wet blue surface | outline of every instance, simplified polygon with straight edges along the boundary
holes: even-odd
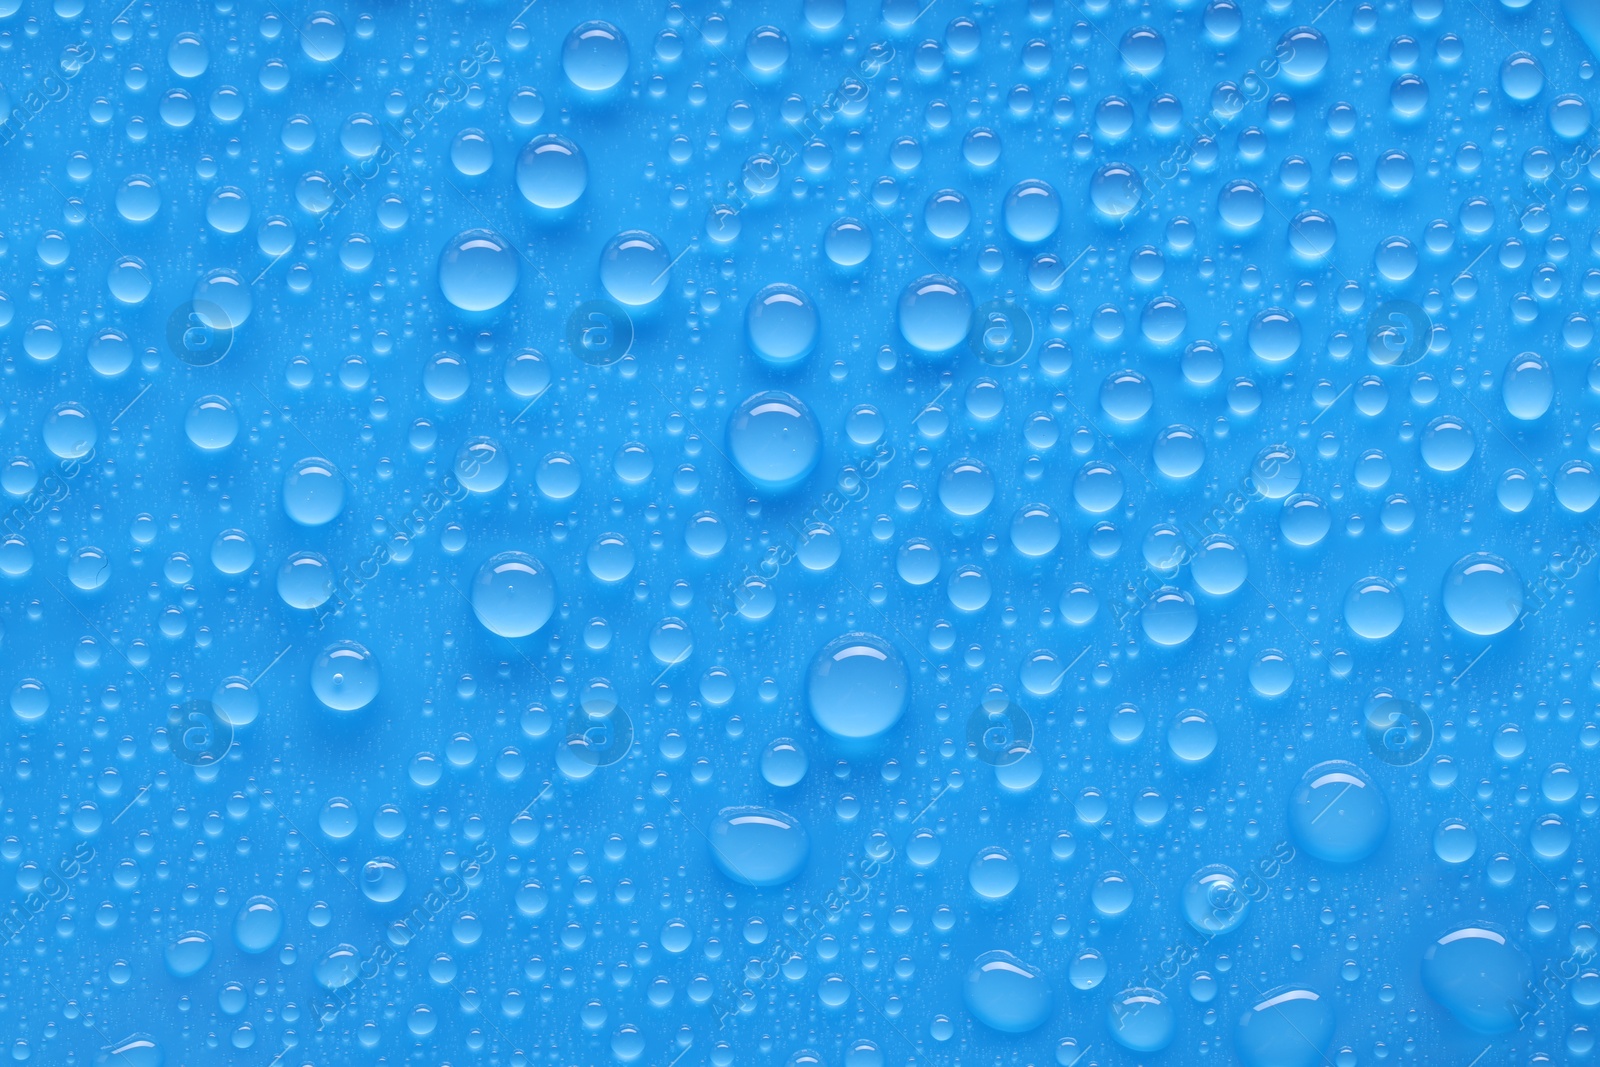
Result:
[[[441,3],[340,8],[0,0],[0,351],[4,352],[0,806],[6,943],[0,1034],[14,1061],[111,1065],[568,1064],[1372,1064],[1585,1063],[1593,1054],[1600,966],[1589,858],[1597,810],[1596,502],[1600,500],[1593,85],[1600,20],[1579,0],[1085,3],[820,0],[765,4]]]

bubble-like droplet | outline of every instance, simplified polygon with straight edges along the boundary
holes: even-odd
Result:
[[[275,945],[283,930],[284,917],[276,901],[269,897],[259,895],[250,897],[237,913],[234,924],[234,939],[241,951],[250,954],[262,954]]]
[[[1515,418],[1524,421],[1533,421],[1543,417],[1550,407],[1554,397],[1555,384],[1553,372],[1548,362],[1536,353],[1526,352],[1513,358],[1506,367],[1502,384],[1502,399],[1507,412]]]
[[[1190,877],[1183,890],[1182,903],[1184,916],[1195,929],[1205,935],[1219,935],[1229,932],[1243,923],[1249,910],[1250,898],[1240,887],[1237,872],[1223,864],[1213,864],[1202,868]]]
[[[215,451],[227,448],[237,438],[240,422],[231,404],[221,396],[209,395],[200,398],[191,406],[185,420],[186,436],[195,446],[206,451]]]
[[[1530,990],[1531,964],[1527,956],[1500,930],[1487,924],[1467,924],[1451,930],[1429,946],[1422,960],[1422,982],[1427,993],[1460,1023],[1478,1034],[1492,1035],[1512,1032],[1522,1025]]]
[[[979,955],[969,970],[963,988],[963,999],[973,1016],[988,1027],[1006,1033],[1025,1033],[1035,1030],[1048,1019],[1054,1008],[1053,992],[1043,972],[1006,951],[992,950]]]
[[[629,63],[629,46],[622,31],[608,21],[594,20],[581,23],[568,34],[562,50],[562,68],[570,82],[576,87],[592,92],[603,92],[612,88],[626,75]]]
[[[164,1067],[165,1056],[161,1047],[151,1035],[136,1032],[121,1040],[107,1045],[95,1058],[95,1067]]]
[[[531,635],[544,626],[554,611],[556,591],[550,573],[539,559],[521,551],[504,551],[493,556],[480,566],[472,586],[471,601],[478,620],[490,631],[502,637],[517,638]]]
[[[1265,362],[1276,363],[1288,360],[1300,350],[1302,336],[1299,322],[1292,313],[1280,308],[1269,308],[1258,313],[1252,320],[1248,333],[1248,342],[1251,352]]]
[[[1344,601],[1344,614],[1346,626],[1356,635],[1371,640],[1380,640],[1391,636],[1400,626],[1405,614],[1404,601],[1399,591],[1392,582],[1380,577],[1370,576],[1358,580],[1349,588]]]
[[[1112,220],[1120,220],[1132,212],[1139,206],[1144,194],[1143,184],[1134,168],[1126,163],[1114,162],[1102,166],[1091,179],[1090,198],[1096,209]]]
[[[1241,1016],[1235,1030],[1235,1047],[1244,1067],[1317,1067],[1328,1062],[1326,1051],[1335,1034],[1336,1016],[1330,1000],[1305,987],[1288,986],[1269,991]]]
[[[627,306],[644,306],[657,300],[667,287],[673,259],[659,238],[645,230],[627,230],[616,235],[607,242],[602,251],[599,268],[602,285],[613,299]]]
[[[506,302],[516,289],[519,277],[518,255],[507,239],[489,229],[469,229],[458,234],[446,243],[439,257],[437,275],[440,290],[448,302],[463,311],[482,312],[497,308]]]
[[[826,644],[813,660],[807,677],[806,695],[811,714],[822,729],[836,738],[855,740],[877,738],[892,728],[906,711],[910,696],[910,676],[899,653],[886,640],[868,633],[852,631]]]
[[[313,969],[314,978],[322,987],[331,991],[344,988],[357,978],[361,964],[361,953],[355,946],[347,943],[340,943],[326,953]]]
[[[719,868],[734,881],[750,886],[767,887],[785,884],[797,876],[804,867],[809,854],[810,842],[807,831],[794,816],[772,809],[753,806],[736,806],[722,809],[712,822],[708,835],[713,859]]]
[[[1281,37],[1275,53],[1282,71],[1292,80],[1302,82],[1313,80],[1325,69],[1329,59],[1329,46],[1323,34],[1307,25],[1289,31]]]
[[[829,260],[839,267],[854,267],[865,261],[872,251],[872,233],[865,223],[857,219],[846,217],[835,221],[829,226],[824,239],[824,248]]]
[[[1372,854],[1382,842],[1389,824],[1388,804],[1380,788],[1356,765],[1342,760],[1330,760],[1316,765],[1306,772],[1291,797],[1289,808],[1289,826],[1295,841],[1311,855],[1326,862],[1345,864],[1357,862]]]
[[[334,520],[343,510],[345,499],[345,487],[343,479],[331,462],[319,457],[309,457],[294,464],[284,477],[282,496],[284,510],[290,519],[301,525],[311,527],[324,525]]]
[[[251,288],[239,274],[229,269],[218,269],[207,274],[194,286],[191,296],[193,313],[203,325],[213,330],[236,330],[248,320],[253,308]]]
[[[364,864],[361,873],[361,886],[365,897],[377,903],[389,903],[399,898],[405,891],[407,880],[404,870],[394,858],[375,857]]]
[[[380,670],[376,657],[362,645],[349,640],[332,643],[318,655],[311,667],[311,685],[316,696],[329,709],[342,712],[356,711],[366,706],[378,695],[381,682]]]
[[[1021,869],[1015,858],[1006,849],[996,846],[980,849],[970,863],[968,870],[969,885],[978,896],[986,900],[996,901],[1006,899],[1018,886],[1021,876]]]
[[[730,458],[742,474],[762,491],[777,492],[792,488],[802,482],[812,473],[821,457],[822,435],[820,427],[808,407],[797,397],[785,392],[773,390],[756,393],[740,404],[728,421],[727,438]]]
[[[302,50],[306,56],[317,62],[332,63],[343,54],[346,43],[346,31],[340,19],[335,14],[325,11],[317,11],[307,17],[301,27],[299,37]]]
[[[165,958],[168,970],[174,977],[182,978],[190,977],[206,967],[213,957],[214,949],[210,935],[199,931],[188,931],[167,947]]]
[[[1037,179],[1025,179],[1013,187],[1006,197],[1003,210],[1007,232],[1018,241],[1033,244],[1046,240],[1055,234],[1059,224],[1061,213],[1060,197],[1048,183]]]
[[[967,289],[954,277],[938,274],[929,274],[918,278],[903,290],[898,302],[898,321],[901,335],[908,344],[925,353],[940,354],[950,351],[965,341],[970,329],[973,304]]]
[[[1138,987],[1122,991],[1113,998],[1108,1012],[1107,1025],[1113,1039],[1124,1047],[1137,1052],[1155,1052],[1166,1048],[1172,1041],[1176,1031],[1176,1016],[1165,995],[1155,989]]]
[[[532,139],[521,151],[516,166],[516,181],[522,196],[533,206],[553,211],[563,209],[575,203],[586,190],[588,176],[586,158],[579,146],[565,137],[555,134],[543,134]]]
[[[68,401],[57,405],[44,420],[40,436],[53,455],[62,460],[75,460],[84,458],[91,452],[98,439],[97,427],[94,419],[80,403]]]
[[[1198,625],[1198,615],[1193,598],[1187,591],[1170,586],[1161,588],[1153,595],[1140,613],[1141,626],[1147,638],[1156,644],[1169,647],[1182,645],[1192,637]]]
[[[809,761],[806,752],[799,743],[787,738],[778,738],[768,744],[761,757],[761,770],[763,778],[771,785],[777,788],[788,788],[797,784],[805,777]]]
[[[814,350],[819,332],[819,318],[814,302],[798,287],[782,283],[766,285],[751,298],[746,308],[745,324],[747,340],[752,350],[765,361],[775,366],[786,367],[802,361]]]
[[[1462,557],[1451,566],[1444,579],[1442,602],[1450,621],[1467,632],[1483,636],[1499,634],[1515,623],[1521,614],[1524,602],[1524,591],[1522,581],[1510,564],[1498,556],[1483,551]]]
[[[1421,454],[1428,467],[1438,472],[1452,472],[1461,468],[1472,458],[1475,450],[1475,438],[1473,432],[1458,416],[1444,415],[1435,418],[1428,424],[1421,437]]]

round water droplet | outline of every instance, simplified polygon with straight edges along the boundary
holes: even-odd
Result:
[[[311,685],[316,696],[329,709],[342,712],[354,711],[365,707],[378,695],[381,682],[380,670],[376,657],[362,645],[352,641],[339,641],[326,647],[313,662],[311,670]]]
[[[727,438],[730,458],[741,473],[761,491],[778,492],[792,488],[805,480],[816,467],[821,457],[822,439],[821,429],[807,406],[792,394],[775,390],[756,393],[739,405],[728,421]]]
[[[488,229],[471,229],[459,233],[443,246],[438,263],[437,276],[440,290],[448,302],[463,311],[482,312],[497,308],[506,302],[516,289],[519,277],[518,255],[504,237]]]
[[[375,857],[363,865],[360,880],[363,893],[368,899],[378,903],[388,903],[398,899],[405,891],[407,878],[403,869],[395,859],[387,857]]]
[[[1172,1041],[1176,1031],[1176,1017],[1171,1005],[1161,992],[1148,988],[1130,988],[1119,993],[1113,998],[1108,1012],[1107,1025],[1113,1039],[1124,1047],[1137,1052],[1155,1052],[1166,1048]]]
[[[1405,614],[1404,602],[1398,589],[1389,580],[1369,575],[1352,584],[1345,597],[1344,612],[1346,626],[1358,636],[1372,640],[1380,640],[1391,636],[1400,626]]]
[[[966,288],[956,279],[947,275],[929,274],[919,278],[904,289],[898,302],[898,321],[901,335],[908,344],[925,353],[938,354],[947,352],[965,342],[970,329],[973,304]]]
[[[1549,409],[1554,397],[1555,384],[1553,372],[1548,362],[1535,353],[1527,352],[1512,359],[1507,365],[1502,384],[1502,400],[1508,413],[1519,420],[1532,421],[1541,418]]]
[[[779,367],[791,366],[806,358],[815,348],[819,330],[819,320],[815,305],[803,291],[792,285],[776,283],[762,288],[750,300],[746,308],[746,336],[751,349],[766,362]]]
[[[975,856],[968,867],[968,881],[974,892],[984,899],[994,901],[1005,899],[1015,890],[1020,881],[1021,869],[1015,858],[1003,848],[992,846],[981,849]]]
[[[182,978],[190,977],[205,968],[213,958],[214,948],[210,936],[201,931],[191,931],[182,935],[167,948],[165,957],[168,970],[174,977]]]
[[[645,230],[629,230],[619,233],[606,243],[601,255],[600,279],[608,294],[619,303],[630,306],[642,306],[655,302],[667,288],[673,260],[659,238]]]
[[[763,752],[761,759],[761,771],[764,779],[771,785],[778,788],[787,788],[798,784],[804,777],[808,768],[808,756],[798,742],[785,738],[778,738],[769,743]]]
[[[602,92],[616,86],[628,71],[629,49],[627,41],[620,29],[606,21],[594,20],[581,23],[568,34],[562,50],[562,68],[570,82],[578,88],[593,92]]]
[[[737,806],[722,809],[712,822],[708,834],[713,860],[730,879],[745,885],[763,887],[782,885],[794,879],[804,867],[809,854],[810,840],[805,828],[792,816],[777,810],[753,806]]]
[[[506,551],[493,556],[480,566],[472,586],[471,598],[474,611],[481,624],[500,637],[514,638],[529,636],[544,626],[554,611],[556,590],[549,572],[540,560],[524,552]]]
[[[234,925],[234,939],[241,951],[250,954],[261,954],[272,948],[282,933],[284,922],[283,914],[278,905],[271,897],[257,895],[249,898],[236,915]]]
[[[1025,179],[1013,187],[1006,197],[1003,210],[1006,229],[1017,241],[1032,244],[1046,240],[1055,234],[1059,224],[1061,213],[1061,200],[1049,183],[1036,179]]]
[[[522,196],[533,206],[553,211],[566,208],[579,200],[587,186],[587,166],[585,154],[575,143],[558,134],[543,134],[532,139],[521,151],[516,166],[516,181]]]
[[[1289,826],[1295,841],[1311,855],[1327,862],[1345,864],[1358,862],[1375,852],[1385,836],[1389,823],[1388,804],[1381,790],[1358,766],[1345,761],[1333,760],[1316,765],[1305,773],[1289,801]]]
[[[1532,967],[1527,957],[1501,930],[1486,924],[1468,924],[1446,933],[1426,950],[1422,964],[1422,983],[1428,994],[1462,1024],[1474,1032],[1487,1035],[1509,1033],[1521,1027],[1528,1005]]]
[[[284,477],[282,496],[283,506],[288,517],[300,525],[313,527],[327,524],[337,518],[343,509],[345,500],[345,487],[343,479],[330,461],[319,457],[310,457],[297,462]]]
[[[870,633],[852,632],[835,639],[822,648],[812,662],[807,679],[806,699],[813,717],[826,732],[840,739],[870,739],[883,735],[896,724],[908,706],[910,695],[910,677],[902,658],[888,642]]]
[[[1241,1016],[1235,1030],[1235,1048],[1244,1067],[1318,1067],[1329,1062],[1326,1051],[1334,1036],[1336,1025],[1335,1013],[1330,1000],[1307,988],[1290,986],[1275,989],[1265,994]]]
[[[973,1016],[988,1027],[1006,1033],[1025,1033],[1035,1030],[1049,1018],[1054,1006],[1053,992],[1043,972],[1006,951],[994,950],[979,955],[968,972],[963,988],[964,1002]]]
[[[1445,577],[1442,598],[1446,613],[1453,624],[1468,632],[1482,636],[1490,636],[1503,632],[1520,618],[1524,602],[1524,591],[1521,579],[1507,561],[1491,553],[1479,552],[1462,557],[1451,566]]]
[[[829,226],[824,239],[824,247],[829,260],[839,267],[854,267],[865,261],[872,251],[872,233],[861,220],[846,217],[835,221]]]
[[[1238,875],[1232,868],[1219,864],[1212,864],[1202,868],[1190,877],[1183,890],[1182,905],[1185,917],[1196,930],[1207,936],[1225,934],[1243,923],[1249,910],[1250,898],[1240,887]]]

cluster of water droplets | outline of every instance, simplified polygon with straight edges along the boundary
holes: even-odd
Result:
[[[0,228],[0,332],[10,381],[0,561],[10,678],[0,857],[15,888],[4,923],[18,964],[0,1010],[13,1059],[149,1067],[196,1062],[771,1062],[879,1067],[894,1059],[1135,1064],[1161,1052],[1267,1067],[1495,1057],[1562,1063],[1591,1055],[1600,982],[1586,853],[1596,800],[1595,508],[1600,450],[1593,83],[1600,23],[1586,4],[1158,3],[666,5],[577,12],[552,4],[287,11],[0,1],[0,145],[23,186]]]

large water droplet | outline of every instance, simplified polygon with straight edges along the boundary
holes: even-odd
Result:
[[[472,606],[480,622],[493,633],[506,638],[521,638],[535,633],[548,621],[555,608],[555,586],[547,569],[540,560],[524,552],[506,551],[495,555],[480,566],[474,581],[471,594]]]
[[[902,657],[886,640],[871,634],[853,631],[827,643],[812,661],[807,680],[807,701],[813,717],[824,730],[835,737],[854,740],[876,738],[895,726],[909,704],[910,678]]]
[[[441,292],[452,305],[464,311],[481,312],[497,308],[510,298],[517,285],[519,276],[518,255],[505,238],[487,229],[471,229],[458,234],[446,244],[439,258],[437,276]]]
[[[717,865],[729,878],[746,885],[761,887],[782,885],[796,877],[804,867],[809,854],[809,835],[796,818],[777,810],[753,806],[723,808],[712,822],[709,833],[712,856]]]
[[[1467,632],[1483,636],[1499,634],[1518,620],[1524,603],[1524,591],[1521,579],[1507,561],[1491,553],[1479,552],[1462,557],[1451,566],[1445,577],[1442,596],[1443,605],[1450,621]]]
[[[809,476],[820,460],[822,445],[821,429],[807,406],[792,394],[775,390],[756,393],[741,403],[729,419],[727,433],[729,455],[736,467],[760,490],[778,492],[796,486]]]
[[[1508,1033],[1521,1027],[1532,969],[1528,957],[1497,928],[1478,923],[1458,927],[1431,944],[1422,958],[1422,983],[1428,994],[1463,1025],[1477,1033],[1489,1035]]]
[[[1025,1033],[1035,1030],[1049,1018],[1054,1006],[1053,992],[1042,971],[1026,963],[1011,953],[1003,950],[992,950],[979,955],[968,972],[963,989],[963,997],[969,1011],[982,1023],[1003,1033]]]
[[[1306,772],[1290,798],[1289,825],[1296,842],[1311,855],[1326,862],[1345,864],[1358,862],[1375,852],[1385,836],[1389,823],[1388,804],[1381,790],[1359,767],[1346,761],[1330,760],[1316,765]]]

